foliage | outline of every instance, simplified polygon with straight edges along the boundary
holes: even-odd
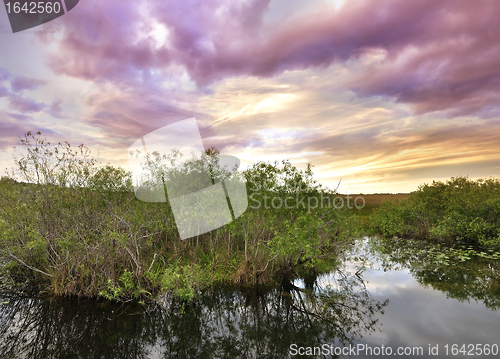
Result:
[[[314,180],[310,164],[304,172],[285,161],[281,163],[259,163],[240,175],[248,179],[249,206],[245,213],[229,224],[205,234],[184,240],[180,240],[172,210],[168,203],[151,203],[138,200],[133,192],[131,175],[123,169],[100,164],[84,144],[74,148],[68,142],[52,144],[39,134],[28,133],[21,140],[16,159],[17,169],[0,180],[0,259],[4,264],[0,269],[0,275],[12,285],[29,284],[58,295],[73,295],[83,297],[102,297],[119,301],[140,300],[157,296],[167,290],[186,300],[194,298],[204,286],[217,281],[233,281],[243,285],[277,285],[291,281],[301,275],[326,271],[337,265],[336,256],[356,231],[356,219],[350,212],[332,207],[330,202],[334,192],[324,188]],[[173,176],[190,176],[204,169],[210,170],[213,182],[225,175],[214,158],[218,151],[212,148],[183,167],[174,164],[180,159],[175,152],[168,155],[174,165],[161,170],[162,154],[151,154],[149,165],[155,171],[152,181],[163,181]],[[289,206],[265,206],[266,196],[271,201],[290,197]],[[251,198],[262,202],[262,206],[254,206]],[[200,186],[193,181],[190,186]]]
[[[375,229],[384,236],[391,237],[395,236],[407,238],[439,240],[468,243],[495,249],[500,247],[500,180],[492,178],[473,181],[466,177],[457,177],[445,182],[434,182],[430,185],[426,184],[422,186],[407,199],[399,202],[384,202],[380,208],[375,211],[371,219]]]

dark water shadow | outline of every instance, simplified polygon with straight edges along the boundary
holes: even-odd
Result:
[[[288,291],[280,290],[243,292],[233,287],[217,286],[208,290],[194,303],[186,305],[169,298],[150,306],[124,305],[101,301],[60,298],[38,298],[16,295],[6,292],[0,293],[0,358],[238,358],[288,358],[291,344],[299,346],[318,346],[324,343],[343,345],[353,342],[377,328],[377,317],[387,303],[373,300],[360,278],[341,275],[334,286],[316,286],[311,290],[296,288]]]

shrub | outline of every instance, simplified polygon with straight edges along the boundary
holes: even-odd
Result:
[[[101,165],[84,144],[74,148],[68,142],[52,144],[38,134],[28,133],[21,139],[16,171],[0,181],[0,259],[5,265],[0,268],[4,278],[10,278],[11,283],[27,283],[39,285],[42,289],[55,294],[94,297],[98,296],[115,300],[141,300],[155,296],[167,290],[184,299],[192,299],[203,286],[218,280],[232,280],[242,284],[260,284],[271,285],[296,278],[302,266],[309,271],[326,270],[336,263],[336,254],[344,241],[354,233],[356,227],[353,216],[349,212],[321,206],[312,209],[304,206],[248,208],[240,217],[225,226],[196,237],[180,240],[172,210],[168,203],[149,203],[138,200],[132,190],[130,174],[120,168]],[[280,163],[258,163],[242,174],[249,179],[249,193],[261,199],[300,195],[319,200],[334,195],[313,180],[311,165],[303,172],[286,161]],[[217,162],[202,162],[218,151],[210,149],[196,162],[188,163],[195,171],[208,163],[213,177],[222,176],[213,165]],[[177,167],[174,172],[159,171],[158,175],[190,175],[190,169]],[[257,183],[263,188],[257,193],[250,186]],[[273,188],[264,188],[263,183],[273,184]],[[175,153],[170,158],[176,160]]]
[[[386,202],[372,214],[372,224],[377,231],[383,235],[390,237],[394,236],[410,238],[455,241],[465,242],[495,248],[500,247],[500,180],[492,178],[473,181],[466,177],[457,177],[445,182],[434,182],[430,185],[426,184],[422,186],[407,199],[400,202]]]

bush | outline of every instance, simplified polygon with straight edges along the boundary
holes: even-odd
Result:
[[[26,283],[39,285],[44,290],[54,294],[104,298],[116,300],[141,300],[169,291],[184,299],[192,299],[203,286],[218,280],[228,280],[247,285],[272,285],[296,278],[304,267],[306,271],[326,270],[336,263],[336,255],[345,239],[350,239],[356,228],[353,215],[345,211],[321,206],[310,208],[294,204],[290,208],[252,207],[231,223],[205,234],[181,241],[169,203],[150,203],[137,200],[131,186],[131,175],[120,168],[100,165],[84,145],[74,148],[67,142],[53,145],[38,134],[27,133],[20,143],[20,155],[16,158],[17,170],[0,181],[0,260],[6,264],[1,269],[4,278],[10,278],[11,284]],[[258,163],[243,174],[248,180],[249,195],[256,199],[304,196],[319,201],[333,195],[313,180],[311,166],[303,172],[286,161],[281,163]],[[210,148],[193,168],[207,165],[203,158],[218,152]],[[189,169],[177,167],[175,175],[190,174]],[[262,188],[258,191],[252,190],[257,183]],[[212,167],[214,177],[220,174]]]
[[[445,182],[435,182],[421,186],[406,200],[399,202],[386,202],[372,214],[372,225],[381,234],[388,237],[399,237],[463,242],[495,248],[500,248],[500,180],[492,178],[473,181],[466,177],[457,177]]]

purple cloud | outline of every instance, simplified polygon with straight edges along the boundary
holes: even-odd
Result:
[[[44,80],[38,79],[21,75],[20,76],[16,76],[10,73],[6,68],[0,67],[0,81],[8,80],[11,85],[11,90],[16,93],[18,93],[25,89],[29,90],[33,90],[39,87],[39,86],[48,83]]]
[[[10,103],[8,108],[18,111],[22,113],[39,112],[46,108],[47,106],[46,104],[37,102],[35,100],[15,95],[11,95],[9,98]]]
[[[0,99],[1,97],[5,97],[9,94],[9,90],[5,87],[0,85]]]
[[[52,104],[48,107],[47,112],[49,114],[54,117],[61,119],[65,119],[69,118],[69,115],[65,114],[61,106],[62,102],[62,100],[58,99],[59,100],[54,100]]]
[[[496,113],[491,107],[500,103],[500,42],[497,37],[500,32],[500,2],[494,0],[470,1],[463,0],[421,1],[392,0],[372,1],[364,0],[347,2],[337,11],[330,5],[319,5],[315,13],[291,16],[275,23],[264,22],[270,0],[260,0],[237,2],[227,0],[142,2],[138,1],[107,1],[87,0],[79,9],[62,18],[63,35],[58,52],[50,55],[49,62],[54,72],[97,81],[132,82],[144,79],[143,75],[153,69],[171,71],[172,66],[182,66],[199,87],[227,77],[248,75],[264,77],[274,76],[288,70],[328,67],[332,63],[359,59],[374,49],[384,51],[386,55],[379,63],[368,65],[351,81],[343,85],[362,96],[382,95],[412,105],[418,113],[440,110],[451,110],[456,114],[489,114]],[[139,38],[137,33],[150,31],[153,20],[167,28],[169,41],[164,46],[156,47],[152,36]]]
[[[11,85],[12,91],[13,91],[17,93],[21,92],[23,90],[33,90],[35,89],[41,85],[46,84],[46,81],[38,79],[28,77],[24,76],[17,76],[11,81]]]
[[[161,68],[169,64],[171,57],[167,49],[154,50],[152,39],[148,38],[138,39],[138,34],[146,25],[141,15],[149,4],[139,1],[106,1],[88,0],[84,4],[61,19],[58,24],[49,23],[43,26],[56,27],[63,23],[63,38],[59,41],[60,49],[48,57],[48,63],[55,73],[101,82],[107,80],[119,82],[132,82],[142,77],[142,72],[152,68]],[[45,32],[39,31],[39,40],[49,43],[55,39]]]
[[[30,129],[28,124],[30,119],[21,114],[20,118],[18,114],[9,113],[4,111],[0,109],[0,132],[2,135],[0,138],[0,147],[8,148],[15,145],[16,139],[24,133]]]
[[[0,67],[0,81],[2,81],[7,80],[11,78],[11,75],[6,68]]]
[[[31,121],[32,119],[32,117],[30,116],[18,113],[13,113],[9,112],[7,113],[6,113],[9,117],[15,120],[22,121]],[[20,133],[17,134],[20,135]]]

